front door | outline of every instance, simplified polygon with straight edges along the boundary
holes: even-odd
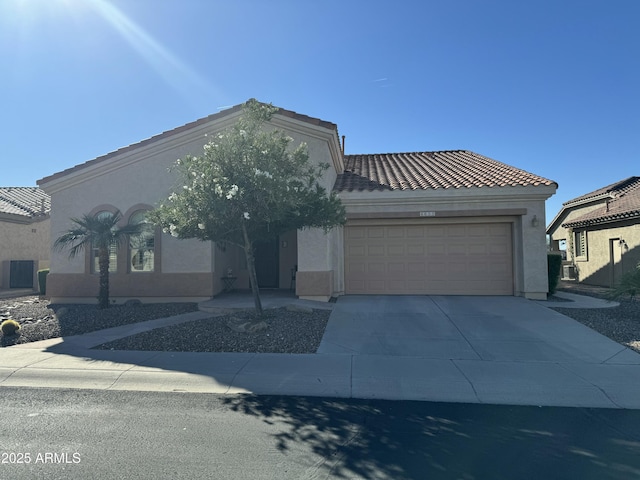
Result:
[[[622,274],[622,246],[619,238],[609,239],[610,263],[610,286],[612,287],[616,285],[619,281]]]
[[[277,237],[266,241],[258,242],[254,243],[254,253],[256,274],[259,288],[279,288],[279,242]]]

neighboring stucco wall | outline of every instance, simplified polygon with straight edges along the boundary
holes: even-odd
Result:
[[[50,221],[48,217],[46,219],[29,223],[17,223],[0,221],[0,288],[5,289],[10,288],[10,261],[15,260],[29,260],[34,261],[34,269],[46,268],[49,264],[50,252],[49,244],[50,240]],[[37,277],[34,272],[34,288],[37,288]]]
[[[557,226],[549,232],[552,242],[554,241],[567,240],[567,259],[569,260],[572,254],[569,250],[569,243],[570,239],[569,230],[561,225],[570,222],[592,211],[602,207],[604,205],[604,201],[598,201],[591,203],[579,207],[570,209],[560,217],[556,223]]]
[[[633,269],[640,260],[640,224],[624,225],[596,228],[592,227],[587,230],[587,254],[586,259],[576,259],[575,263],[577,275],[577,280],[591,285],[610,286],[619,280],[620,275]],[[614,271],[612,273],[612,254],[615,260]],[[624,240],[624,244],[620,244],[620,239]]]
[[[603,206],[604,200],[573,208],[567,212],[556,222],[557,226],[549,232],[553,245],[554,241],[566,240],[566,263],[575,265],[576,280],[587,284],[603,286],[611,286],[617,282],[622,274],[631,270],[640,262],[640,222],[636,221],[617,222],[596,226],[581,227],[572,230],[561,226],[571,221]],[[574,254],[575,250],[573,232],[586,230],[586,236],[587,256],[575,258]],[[621,245],[620,239],[625,240]]]

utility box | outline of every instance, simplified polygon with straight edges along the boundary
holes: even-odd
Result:
[[[34,267],[35,262],[32,260],[12,260],[10,263],[10,288],[34,288]]]
[[[563,265],[562,272],[562,278],[568,280],[575,280],[576,278],[575,266],[573,265]]]

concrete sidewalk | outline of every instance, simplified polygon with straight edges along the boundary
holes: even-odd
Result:
[[[534,301],[540,305],[548,307],[573,308],[610,308],[619,306],[619,302],[583,295],[561,291],[557,291],[550,300]]]
[[[617,408],[640,408],[640,355],[541,305],[522,299],[514,299],[514,304],[539,316],[548,311],[562,319],[560,328],[580,336],[582,344],[590,353],[559,356],[554,361],[541,361],[536,357],[483,358],[482,352],[471,355],[461,355],[454,349],[451,354],[430,352],[422,356],[349,353],[322,353],[309,355],[157,352],[92,350],[92,346],[154,328],[209,317],[212,313],[198,312],[109,329],[80,336],[49,340],[0,349],[0,387],[9,386],[235,394],[297,395],[477,403]],[[208,304],[208,308],[241,308],[228,297],[222,302]],[[317,304],[338,312],[349,297],[341,297],[336,304]],[[293,303],[302,306],[312,306],[293,298],[274,301],[274,306]],[[522,341],[509,346],[511,352],[532,346]],[[441,305],[450,304],[450,312],[455,311],[455,298],[445,298]],[[534,344],[541,354],[545,354],[544,344]],[[547,334],[551,339],[555,334],[551,329]]]

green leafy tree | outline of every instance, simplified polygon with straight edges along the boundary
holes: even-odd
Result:
[[[175,191],[148,216],[151,221],[162,226],[165,232],[180,238],[197,238],[204,241],[213,241],[220,245],[236,245],[244,250],[257,315],[263,315],[254,263],[254,242],[271,239],[289,230],[317,227],[326,231],[345,222],[345,210],[339,199],[333,192],[329,193],[318,183],[328,164],[316,166],[310,163],[306,145],[302,144],[296,148],[291,148],[292,139],[280,130],[269,128],[268,123],[278,108],[251,100],[243,105],[243,114],[234,125],[213,137],[205,146],[200,156],[189,156],[177,161],[176,166],[180,181]]]
[[[100,309],[109,308],[109,263],[110,251],[114,248],[118,248],[126,239],[139,236],[145,228],[145,224],[131,224],[120,227],[116,224],[122,219],[120,212],[105,214],[95,216],[86,214],[79,218],[71,218],[74,226],[54,241],[54,249],[58,251],[69,249],[69,257],[73,258],[87,249],[97,249],[98,253],[99,275],[99,285],[98,304]]]

